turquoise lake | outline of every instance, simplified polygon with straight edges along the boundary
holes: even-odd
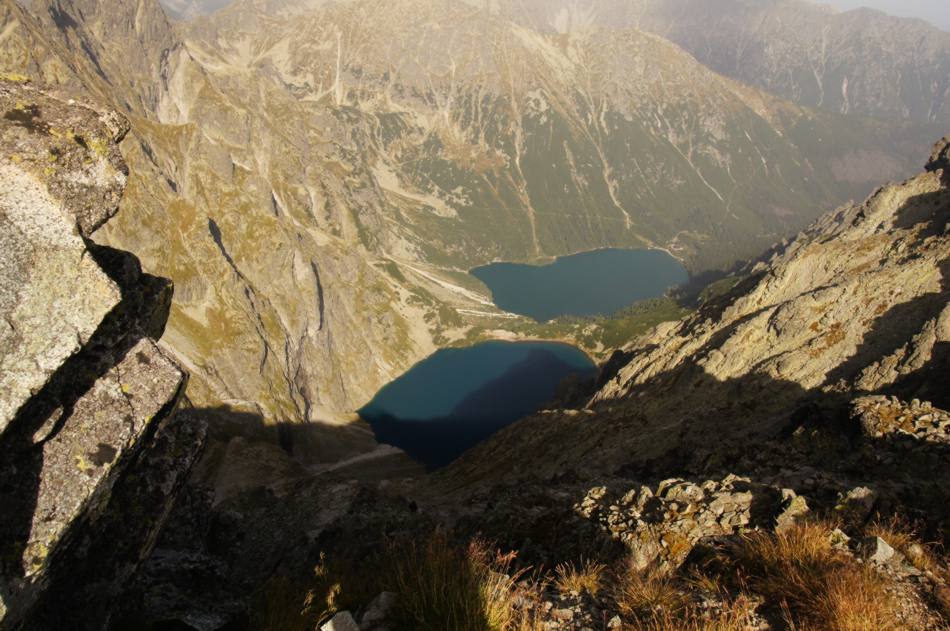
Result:
[[[596,376],[597,367],[585,353],[570,345],[544,342],[517,343],[492,341],[465,348],[440,350],[382,389],[359,413],[373,428],[379,442],[399,447],[430,470],[445,466],[466,450],[518,419],[533,413],[554,397],[559,385],[572,374],[584,379]]]
[[[491,290],[494,302],[499,308],[543,322],[562,315],[590,316],[611,314],[637,301],[662,296],[668,288],[684,283],[688,280],[688,272],[682,264],[665,251],[644,249],[629,250],[617,249],[605,249],[558,258],[555,262],[543,266],[509,263],[496,263],[474,269],[470,271]]]

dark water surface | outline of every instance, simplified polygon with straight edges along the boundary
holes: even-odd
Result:
[[[605,249],[559,258],[553,263],[542,266],[508,263],[496,263],[474,269],[470,272],[488,286],[498,307],[507,311],[528,316],[542,322],[561,315],[574,315],[583,316],[613,313],[636,301],[662,296],[668,288],[688,281],[688,273],[682,264],[665,251],[641,249],[633,250]]]
[[[358,412],[371,424],[380,442],[397,446],[431,470],[448,464],[464,451],[520,418],[535,412],[555,395],[558,385],[571,374],[588,379],[596,374],[597,368],[587,355],[578,349],[566,344],[543,342],[516,343],[493,341],[466,348],[440,350],[382,389],[368,405]]]

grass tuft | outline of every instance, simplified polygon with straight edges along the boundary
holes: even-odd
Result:
[[[689,608],[678,613],[668,612],[659,612],[645,619],[633,621],[629,626],[623,628],[633,631],[747,631],[750,627],[754,606],[746,597],[740,597],[734,600],[726,602],[718,613],[712,614],[705,613],[695,608]]]
[[[906,556],[909,561],[919,570],[940,575],[946,579],[950,579],[950,574],[941,558],[936,545],[924,543],[921,539],[918,529],[908,520],[900,516],[895,516],[887,520],[876,520],[869,525],[866,531],[867,536],[879,537]]]
[[[831,526],[819,523],[799,524],[780,534],[754,533],[745,536],[735,555],[737,566],[749,588],[774,603],[781,603],[792,628],[832,629],[836,631],[896,631],[900,626],[896,613],[896,603],[885,588],[884,580],[874,569],[859,564],[834,548],[831,543]]]
[[[687,605],[686,598],[682,589],[671,575],[656,568],[640,570],[628,565],[616,578],[613,596],[619,611],[625,618],[638,619],[652,619],[659,615],[674,616],[683,611]]]
[[[393,541],[377,556],[352,560],[328,560],[324,555],[312,575],[300,581],[279,577],[269,581],[256,595],[251,614],[251,628],[261,631],[312,631],[339,611],[356,612],[382,591],[396,592],[397,597],[386,625],[395,630],[435,631],[535,631],[539,628],[531,608],[517,605],[537,601],[544,583],[532,582],[533,588],[519,584],[526,570],[514,570],[515,553],[504,554],[477,540],[466,545],[456,545],[443,530],[435,530],[425,541]]]
[[[563,594],[574,592],[579,594],[586,593],[596,597],[602,588],[607,568],[604,564],[588,561],[582,561],[579,565],[572,562],[563,563],[556,566],[555,573],[554,585],[559,592]]]
[[[392,622],[396,628],[438,631],[453,629],[460,631],[490,631],[516,628],[517,616],[514,601],[521,572],[512,572],[513,553],[505,555],[492,551],[484,542],[474,541],[466,548],[453,547],[444,532],[438,530],[423,544],[412,543],[393,548],[391,572],[394,590],[400,595],[392,615]]]

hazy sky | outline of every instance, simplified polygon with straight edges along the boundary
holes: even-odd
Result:
[[[822,4],[830,4],[840,9],[850,9],[865,6],[878,9],[894,15],[923,18],[945,30],[950,31],[950,0],[817,0]]]

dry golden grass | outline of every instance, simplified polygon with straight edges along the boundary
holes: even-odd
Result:
[[[513,554],[504,555],[491,550],[484,542],[473,542],[466,548],[453,547],[444,532],[436,531],[425,543],[400,546],[391,551],[391,564],[392,589],[400,595],[391,617],[392,627],[425,631],[443,631],[447,629],[462,631],[526,631],[533,626],[514,605],[519,593],[518,581],[524,573],[512,569]]]
[[[779,534],[760,532],[747,534],[732,546],[720,548],[689,571],[637,570],[629,563],[618,570],[593,562],[558,565],[550,578],[554,588],[563,593],[577,592],[608,598],[631,631],[746,631],[755,612],[754,600],[785,621],[785,628],[795,631],[898,631],[902,628],[896,615],[899,605],[886,588],[885,578],[871,566],[861,564],[831,545],[833,526],[827,523],[801,523]],[[514,554],[502,554],[483,542],[457,546],[446,533],[437,530],[423,541],[391,544],[376,559],[360,559],[359,563],[330,564],[324,559],[304,585],[277,578],[263,589],[251,623],[260,631],[311,631],[338,610],[357,610],[382,590],[400,594],[388,621],[391,628],[419,631],[533,631],[541,630],[540,607],[525,606],[526,602],[540,603],[548,576],[533,576],[528,580],[514,567]],[[944,568],[943,558],[922,544],[903,522],[894,521],[870,526],[866,534],[879,536],[901,551],[923,546],[930,560],[923,562]],[[726,604],[714,615],[696,605],[699,594]]]
[[[606,565],[590,561],[582,561],[579,565],[572,562],[563,563],[556,566],[555,571],[554,585],[560,593],[565,594],[573,592],[579,593],[587,593],[594,597],[600,592],[605,578],[607,569]]]
[[[738,570],[750,589],[774,604],[779,603],[785,609],[790,627],[796,629],[818,629],[834,631],[895,631],[900,628],[896,613],[896,603],[886,589],[883,579],[873,569],[861,565],[833,548],[830,541],[831,529],[827,524],[808,523],[797,525],[781,534],[753,533],[745,536],[735,555]]]
[[[649,619],[661,615],[675,616],[686,608],[687,600],[683,589],[672,576],[655,568],[640,570],[628,566],[616,576],[612,596],[621,615],[631,619]]]
[[[643,619],[636,619],[623,628],[633,631],[747,631],[751,622],[751,618],[754,608],[748,599],[741,597],[735,600],[726,602],[718,614],[709,615],[692,608],[684,609],[677,613],[671,612],[658,613]]]
[[[514,606],[519,597],[537,600],[541,585],[537,583],[533,593],[518,583],[524,573],[513,569],[514,554],[500,554],[483,542],[475,541],[467,546],[454,544],[443,531],[435,531],[425,541],[393,543],[377,558],[362,559],[358,562],[330,562],[323,556],[312,577],[305,580],[273,579],[258,591],[251,613],[251,627],[258,631],[312,631],[338,611],[357,611],[381,591],[394,591],[399,595],[387,620],[391,628],[421,631],[537,631],[540,627],[531,613]]]

